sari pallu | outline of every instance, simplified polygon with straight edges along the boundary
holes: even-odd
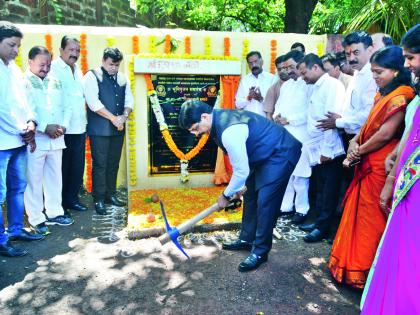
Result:
[[[345,283],[356,288],[363,288],[378,245],[385,226],[386,220],[379,206],[379,197],[386,179],[384,163],[385,159],[398,143],[398,138],[402,133],[402,125],[401,132],[397,132],[394,138],[379,149],[363,156],[360,164],[356,166],[354,178],[347,191],[343,202],[344,209],[341,221],[333,244],[328,267],[335,280],[340,283]],[[414,96],[413,88],[406,86],[401,86],[385,96],[376,95],[373,107],[365,124],[360,131],[359,140],[360,146],[368,141],[388,119],[400,111],[404,111],[408,103]]]
[[[414,117],[411,132],[408,136],[397,169],[397,182],[395,186],[392,210],[383,236],[375,258],[361,302],[362,315],[374,315],[387,314],[391,315],[406,314],[420,314],[420,301],[419,297],[420,287],[420,235],[419,231],[420,213],[420,159],[420,108],[418,107]]]

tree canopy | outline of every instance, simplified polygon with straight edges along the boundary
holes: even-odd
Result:
[[[265,32],[288,32],[320,34],[325,33],[342,33],[357,29],[388,33],[398,40],[406,30],[420,20],[419,13],[420,0],[264,0],[187,0],[183,1],[175,0],[137,0],[137,10],[140,22],[144,25],[150,27],[184,28],[198,30],[242,31]]]

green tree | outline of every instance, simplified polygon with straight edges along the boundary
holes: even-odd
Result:
[[[321,0],[316,9],[311,23],[311,33],[346,33],[355,30],[365,30],[371,32],[383,32],[391,35],[397,43],[406,31],[412,26],[419,22],[420,18],[420,0],[344,0],[340,1],[332,0]]]

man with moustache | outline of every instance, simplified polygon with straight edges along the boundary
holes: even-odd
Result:
[[[23,34],[16,26],[8,22],[0,21],[0,147],[0,255],[10,257],[17,257],[26,255],[27,251],[13,246],[8,242],[13,240],[30,241],[44,239],[42,235],[30,233],[24,229],[24,192],[27,184],[26,179],[26,157],[27,153],[26,144],[33,141],[36,126],[32,112],[27,103],[22,72],[14,62],[18,52]],[[6,230],[3,218],[2,206],[7,199],[7,215],[8,229]]]
[[[279,79],[270,87],[263,102],[264,106],[263,110],[265,111],[267,119],[273,120],[274,108],[279,96],[281,87],[289,78],[287,71],[281,66],[284,60],[284,56],[280,56],[276,58],[275,63]]]
[[[276,123],[281,125],[300,142],[304,143],[309,137],[307,130],[307,120],[309,100],[311,95],[311,88],[300,76],[297,65],[302,62],[304,57],[303,53],[297,50],[292,50],[284,56],[282,65],[287,72],[289,80],[283,84],[277,103],[276,102],[273,118]],[[311,168],[306,155],[302,154],[288,183],[283,199],[280,210],[280,216],[286,216],[291,217],[292,223],[297,224],[302,223],[305,219],[310,208],[308,195],[309,185],[309,178],[311,175]]]
[[[72,114],[70,106],[65,106],[65,95],[61,82],[49,74],[51,63],[51,54],[45,47],[36,46],[31,48],[28,55],[29,61],[29,66],[25,73],[26,93],[29,104],[35,115],[38,124],[36,136],[37,149],[33,152],[28,152],[27,165],[27,178],[28,184],[24,193],[26,211],[30,225],[36,232],[45,235],[50,234],[47,225],[55,225],[66,226],[71,225],[74,221],[65,215],[61,204],[62,180],[61,176],[62,152],[65,147],[64,135]],[[43,212],[45,207],[45,215]]]
[[[106,214],[105,204],[109,204],[121,207],[126,203],[116,197],[116,183],[119,165],[124,139],[124,125],[128,117],[132,110],[134,101],[129,82],[125,75],[118,71],[120,64],[123,59],[123,55],[118,48],[105,48],[102,60],[102,67],[87,72],[84,78],[84,86],[86,99],[88,106],[88,123],[87,130],[90,138],[92,157],[92,194],[96,212],[101,215]]]
[[[87,122],[82,80],[82,74],[76,63],[80,54],[80,46],[79,41],[75,38],[64,36],[61,41],[60,53],[60,57],[54,60],[51,65],[51,75],[56,78],[62,83],[66,101],[65,106],[71,107],[71,118],[64,135],[64,139],[66,148],[63,150],[62,169],[62,180],[63,184],[62,195],[62,204],[64,209],[80,211],[86,211],[87,207],[80,203],[78,196],[83,180],[85,160],[85,135]]]
[[[337,128],[344,129],[343,139],[346,151],[350,140],[356,135],[365,122],[373,105],[374,95],[376,94],[377,86],[375,82],[371,71],[370,58],[373,52],[372,39],[370,35],[363,31],[356,31],[345,36],[342,44],[345,50],[346,57],[349,64],[355,71],[354,78],[354,87],[350,98],[344,105],[343,113],[331,112],[326,113],[326,118],[320,119],[317,127],[322,130],[327,130]]]
[[[252,51],[247,54],[246,59],[251,73],[242,78],[239,85],[235,100],[236,108],[239,109],[244,109],[256,113],[265,117],[265,114],[263,108],[263,102],[268,90],[272,85],[275,77],[270,73],[263,70],[263,60],[259,51]]]

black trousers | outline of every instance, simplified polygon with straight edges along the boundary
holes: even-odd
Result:
[[[278,179],[270,184],[262,186],[257,190],[256,188],[255,173],[259,171],[258,168],[251,172],[246,182],[247,191],[244,196],[244,205],[241,230],[239,238],[253,244],[252,253],[259,255],[267,254],[271,249],[272,245],[273,227],[277,218],[283,197],[290,177],[293,171],[295,166],[287,160],[281,163],[276,163],[269,167],[265,164],[264,172],[278,172]]]
[[[124,139],[124,135],[119,135],[117,136],[90,136],[91,151],[92,157],[92,195],[95,201],[102,201],[106,198],[108,198],[115,194],[116,190],[116,184],[119,165]]]
[[[317,210],[316,227],[323,232],[328,232],[331,224],[332,218],[337,207],[339,198],[340,186],[342,179],[343,172],[342,172],[344,156],[340,156],[329,162],[317,165],[313,169],[313,175],[315,180],[317,193],[316,194],[316,199],[315,206]]]
[[[85,145],[86,133],[81,134],[65,134],[64,137],[66,147],[63,151],[62,164],[62,179],[63,183],[62,200],[63,207],[65,207],[79,202],[78,194],[83,182],[84,169],[85,163]]]

